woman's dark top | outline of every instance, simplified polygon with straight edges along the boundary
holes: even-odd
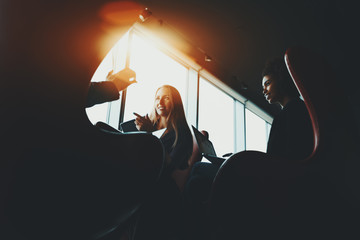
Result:
[[[136,228],[135,239],[141,240],[150,239],[175,239],[175,236],[181,236],[183,233],[186,226],[184,224],[186,218],[184,214],[182,195],[175,181],[172,179],[171,174],[175,169],[184,169],[188,167],[188,160],[192,153],[193,146],[191,133],[189,129],[185,127],[179,127],[178,138],[177,144],[173,147],[175,139],[175,132],[172,128],[164,135],[160,139],[163,144],[165,151],[171,158],[171,162],[167,165],[158,185],[152,192],[152,197],[146,201],[142,209],[141,217],[137,221]]]
[[[171,160],[167,167],[167,171],[171,172],[177,169],[186,169],[188,166],[188,161],[192,153],[193,146],[192,137],[191,133],[189,129],[185,127],[179,127],[177,144],[173,147],[175,139],[175,132],[172,128],[170,131],[160,138],[164,146],[166,153],[170,156]]]
[[[274,119],[272,125],[267,147],[267,153],[273,155],[281,157],[291,158],[295,160],[305,159],[307,157],[312,153],[313,147],[313,132],[309,115],[304,102],[299,98],[290,100],[287,104]]]

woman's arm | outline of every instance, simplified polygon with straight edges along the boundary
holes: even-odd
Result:
[[[133,114],[136,116],[135,123],[136,127],[139,131],[143,131],[152,132],[154,131],[154,126],[150,119],[149,118],[147,113],[144,117],[134,112]]]

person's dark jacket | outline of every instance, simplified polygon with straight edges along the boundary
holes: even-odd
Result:
[[[91,107],[97,104],[99,104],[112,101],[119,99],[120,95],[118,90],[113,82],[109,81],[104,81],[100,82],[91,82],[89,88],[86,105],[86,107]]]
[[[304,102],[299,98],[297,98],[289,101],[286,105],[274,119],[272,125],[267,147],[267,153],[273,155],[281,157],[290,158],[297,160],[304,159],[312,153],[313,147],[313,132],[310,118]]]

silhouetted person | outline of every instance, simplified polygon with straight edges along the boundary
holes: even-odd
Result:
[[[279,157],[283,157],[290,160],[298,160],[303,159],[310,155],[313,149],[313,133],[310,118],[305,105],[301,99],[288,71],[283,58],[276,58],[267,62],[262,74],[263,93],[267,101],[271,104],[279,104],[281,108],[280,113],[274,117],[267,146],[267,153]],[[189,208],[190,213],[194,214],[195,223],[204,221],[201,218],[206,214],[205,204],[208,199],[212,183],[221,165],[204,162],[199,162],[194,165],[184,191],[186,203]],[[196,227],[201,227],[201,224]]]
[[[289,74],[284,61],[282,58],[277,58],[267,62],[262,74],[263,78],[262,82],[263,88],[263,93],[267,101],[271,104],[278,104],[282,107],[280,113],[274,117],[267,146],[267,153],[280,157],[296,160],[303,159],[310,155],[313,149],[313,133],[310,118],[304,102],[299,98],[299,94]]]

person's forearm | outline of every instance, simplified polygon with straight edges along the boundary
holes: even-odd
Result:
[[[101,103],[113,101],[119,99],[120,95],[114,83],[107,81],[103,81],[105,82],[91,82],[89,88],[89,90],[86,103],[86,107],[90,107]]]

